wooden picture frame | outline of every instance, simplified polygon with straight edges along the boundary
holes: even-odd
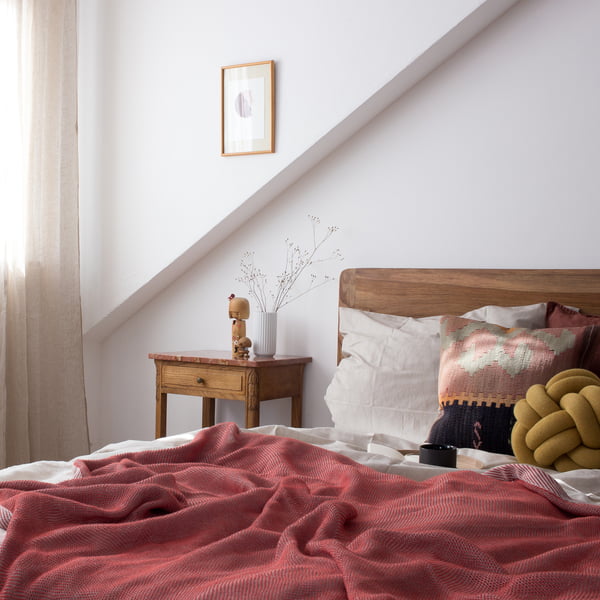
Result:
[[[274,60],[221,67],[221,155],[226,156],[269,153],[274,153],[275,112]]]

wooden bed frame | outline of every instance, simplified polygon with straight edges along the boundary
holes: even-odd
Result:
[[[600,314],[600,269],[407,269],[385,268],[358,268],[345,270],[340,274],[339,289],[339,306],[374,312],[416,317],[450,314],[459,315],[476,308],[487,305],[516,306],[553,300],[568,305],[577,307],[589,314]],[[338,342],[338,362],[341,358],[341,336]]]

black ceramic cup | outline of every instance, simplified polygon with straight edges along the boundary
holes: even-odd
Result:
[[[455,468],[457,459],[457,448],[451,445],[427,443],[421,445],[419,449],[419,462],[426,464],[438,466]]]

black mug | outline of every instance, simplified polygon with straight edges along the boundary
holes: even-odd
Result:
[[[448,467],[455,468],[457,463],[457,448],[451,445],[430,443],[425,443],[420,446],[419,451],[419,462],[421,463],[443,467]]]

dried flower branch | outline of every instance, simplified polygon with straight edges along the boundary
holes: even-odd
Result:
[[[340,249],[334,249],[327,257],[317,259],[317,255],[324,243],[340,228],[336,226],[330,226],[320,239],[318,235],[319,217],[308,215],[312,225],[313,233],[313,244],[311,249],[303,249],[289,239],[285,240],[286,249],[285,266],[283,272],[275,276],[275,287],[273,291],[268,291],[268,276],[254,264],[254,252],[245,252],[240,263],[241,276],[235,279],[247,286],[249,294],[256,303],[260,312],[276,312],[291,302],[313,290],[335,279],[328,275],[318,276],[315,272],[310,272],[308,285],[301,291],[293,293],[295,287],[306,270],[317,263],[333,260],[343,260]]]

